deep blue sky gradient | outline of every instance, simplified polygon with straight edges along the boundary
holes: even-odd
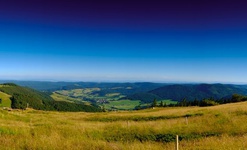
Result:
[[[166,82],[208,82],[247,83],[247,10],[247,2],[238,1],[180,0],[162,2],[158,1],[97,1],[83,2],[78,0],[70,1],[34,0],[12,1],[0,0],[0,54],[1,58],[0,69],[0,79],[4,79],[72,81],[143,81]]]

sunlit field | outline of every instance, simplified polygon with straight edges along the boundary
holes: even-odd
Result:
[[[90,149],[94,150],[103,149],[115,150],[128,149],[136,150],[151,149],[175,149],[175,136],[179,135],[179,150],[196,149],[212,149],[233,150],[237,149],[242,150],[247,149],[247,102],[241,103],[228,104],[211,107],[158,108],[136,111],[109,112],[99,113],[77,113],[61,112],[39,111],[30,109],[26,110],[16,110],[8,111],[0,108],[0,149],[74,149]]]
[[[0,96],[1,100],[0,107],[10,107],[11,106],[11,102],[10,98],[11,96],[5,93],[1,92],[0,91]]]

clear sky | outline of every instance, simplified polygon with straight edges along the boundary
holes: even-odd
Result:
[[[234,0],[230,1],[210,0],[186,0],[149,1],[111,0],[85,2],[81,0],[15,0],[0,0],[0,79],[35,80],[70,81],[122,81],[184,82],[208,82],[247,83],[247,2]]]

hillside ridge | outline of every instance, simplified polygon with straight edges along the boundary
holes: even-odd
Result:
[[[150,97],[150,102],[155,98],[158,100],[166,99],[170,99],[178,101],[181,101],[182,99],[186,99],[190,101],[197,99],[197,100],[201,100],[209,98],[217,99],[228,98],[232,96],[234,94],[246,95],[247,93],[247,89],[243,87],[235,85],[227,84],[174,84],[170,85],[166,85],[147,92],[145,93],[140,93],[127,96],[127,98],[132,99],[136,99],[138,94],[138,98],[143,101],[147,101],[146,96],[145,98],[145,94],[153,97]]]

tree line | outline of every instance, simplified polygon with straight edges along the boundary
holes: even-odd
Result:
[[[247,96],[242,95],[238,94],[234,94],[229,98],[225,98],[219,99],[211,98],[213,97],[206,99],[204,99],[200,101],[196,99],[192,101],[191,101],[184,99],[177,104],[177,106],[183,106],[181,107],[186,106],[184,107],[189,106],[198,106],[202,107],[207,106],[213,106],[222,104],[233,103],[247,101]]]
[[[200,100],[195,99],[193,100],[188,100],[185,98],[181,100],[181,101],[176,104],[167,104],[161,100],[158,104],[157,99],[154,99],[152,103],[148,106],[144,107],[141,107],[140,105],[135,108],[136,110],[148,108],[153,107],[182,107],[195,106],[204,107],[209,106],[213,106],[223,104],[231,103],[242,102],[247,101],[247,96],[242,95],[238,94],[234,94],[229,98],[216,99],[211,97],[211,98]]]

